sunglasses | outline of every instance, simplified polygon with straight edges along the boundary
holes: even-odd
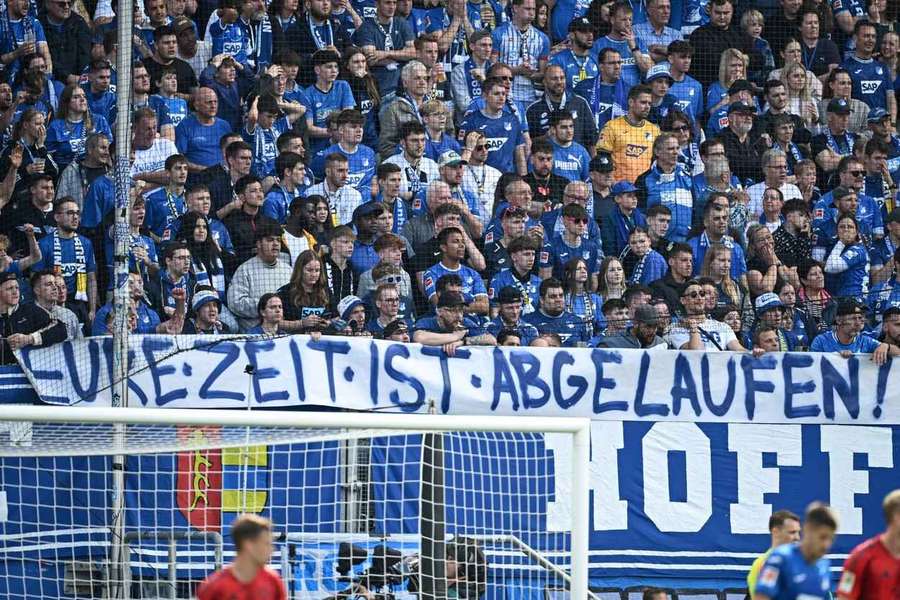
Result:
[[[704,298],[706,297],[706,292],[702,290],[698,291],[697,292],[696,290],[689,293],[687,293],[683,294],[683,297],[689,297],[693,299]]]
[[[583,218],[568,218],[575,224],[587,224],[588,220],[589,219]]]
[[[680,126],[675,126],[671,128],[671,131],[676,132],[681,132],[690,131],[690,127],[686,125],[682,125]]]
[[[865,171],[859,170],[853,170],[855,171],[850,171],[850,174],[855,177],[864,177],[865,175]]]
[[[487,149],[487,148],[486,144],[479,144],[481,145],[476,145],[475,148],[476,151],[483,151]]]

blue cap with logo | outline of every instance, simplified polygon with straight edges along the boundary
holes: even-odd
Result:
[[[867,123],[874,123],[879,122],[891,116],[889,114],[884,108],[878,107],[870,109],[867,118]]]
[[[668,79],[671,83],[673,79],[670,72],[670,66],[668,62],[662,62],[654,65],[648,70],[645,79],[647,83],[657,79],[664,78]]]
[[[614,196],[627,193],[632,193],[637,191],[637,188],[630,182],[626,180],[623,180],[618,182],[613,185],[611,191]]]

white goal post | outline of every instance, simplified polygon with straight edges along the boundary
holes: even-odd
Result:
[[[194,486],[193,503],[206,503],[214,460],[205,451],[218,453],[219,472],[220,504],[239,502],[246,513],[268,501],[280,547],[273,561],[288,586],[290,599],[355,598],[358,588],[383,586],[382,598],[446,599],[447,567],[454,553],[477,547],[488,574],[500,586],[531,586],[521,597],[549,597],[546,590],[568,588],[569,599],[589,599],[588,568],[590,420],[577,418],[462,416],[373,413],[25,406],[5,406],[0,424],[0,593],[9,598],[104,597],[188,597],[196,587],[184,587],[182,579],[200,580],[230,557],[224,518],[213,527],[192,521],[195,529],[175,526],[178,508],[160,509],[158,482],[169,479]],[[99,535],[62,533],[48,544],[46,529],[61,522],[82,503],[109,514]],[[339,459],[344,479],[322,483],[322,446]],[[55,561],[61,563],[56,582],[44,581],[33,565]],[[303,582],[313,574],[334,571],[327,596],[321,583]],[[285,463],[280,471],[263,474],[258,466],[277,459]],[[85,559],[69,547],[94,544],[100,549]],[[326,523],[334,511],[341,526],[314,528],[316,518]],[[56,506],[61,494],[74,508]],[[396,590],[402,580],[412,594]],[[71,482],[73,490],[65,490],[59,481]],[[108,506],[99,506],[104,495],[110,498]],[[52,480],[53,494],[44,489]],[[322,490],[337,489],[332,497]]]

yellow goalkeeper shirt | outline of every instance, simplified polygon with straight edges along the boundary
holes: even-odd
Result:
[[[638,176],[649,169],[652,161],[652,150],[653,142],[660,133],[658,126],[646,120],[641,126],[632,126],[623,115],[611,120],[606,124],[601,132],[597,145],[597,149],[611,154],[614,162],[614,177],[616,181],[625,180],[634,183]]]

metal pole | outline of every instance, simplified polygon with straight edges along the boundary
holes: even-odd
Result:
[[[117,117],[115,125],[115,158],[114,173],[116,189],[114,232],[114,329],[112,406],[124,408],[128,406],[128,320],[129,302],[128,277],[128,255],[130,243],[129,216],[130,207],[129,194],[132,183],[130,175],[132,83],[132,35],[134,4],[127,1],[118,3],[117,12],[118,27],[117,34],[116,72],[117,78]],[[112,582],[110,598],[124,598],[128,593],[124,586],[126,569],[130,568],[127,557],[123,551],[125,528],[124,518],[125,502],[125,455],[117,454],[113,459],[113,491],[111,520],[112,540],[110,560],[110,571]],[[126,427],[118,423],[115,428],[118,447],[125,447]]]
[[[574,435],[572,483],[572,509],[571,554],[572,558],[571,569],[572,576],[571,589],[571,598],[576,599],[587,598],[589,589],[589,520],[590,516],[589,505],[590,421],[587,421]]]

